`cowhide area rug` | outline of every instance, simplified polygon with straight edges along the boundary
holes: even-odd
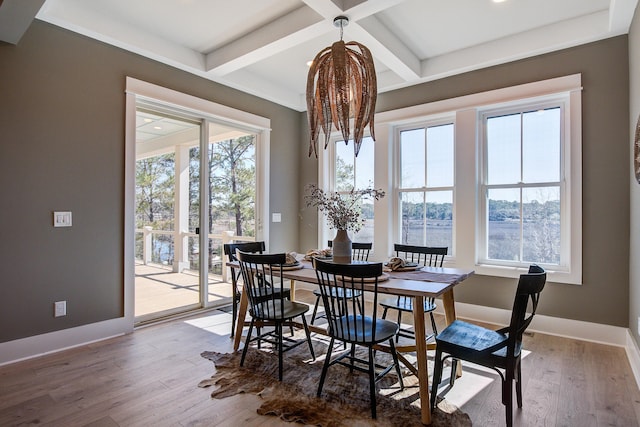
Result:
[[[329,367],[321,398],[316,397],[317,388],[327,347],[325,343],[314,341],[314,348],[317,357],[315,362],[311,360],[307,344],[303,344],[284,354],[283,382],[278,381],[278,356],[265,348],[261,350],[251,347],[248,351],[244,366],[240,367],[241,351],[230,353],[202,352],[201,356],[215,363],[216,372],[212,377],[198,383],[199,387],[213,387],[212,398],[220,399],[242,393],[252,393],[261,397],[264,403],[257,409],[258,414],[278,416],[285,421],[327,427],[363,425],[390,426],[422,426],[420,419],[419,393],[416,377],[403,369],[405,389],[401,390],[394,372],[387,374],[377,385],[377,420],[371,420],[368,375],[337,364]],[[471,426],[470,417],[445,400],[441,399],[432,415],[432,426]],[[391,356],[378,351],[375,362],[387,364]],[[336,346],[332,357],[340,353],[342,347]]]

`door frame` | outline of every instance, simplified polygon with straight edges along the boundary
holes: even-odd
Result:
[[[125,322],[132,331],[135,321],[135,194],[136,176],[135,172],[136,132],[136,108],[139,100],[169,108],[186,116],[202,119],[200,146],[206,146],[209,126],[210,121],[225,123],[256,133],[256,239],[264,241],[269,234],[269,176],[270,140],[270,119],[179,92],[126,76],[125,161],[124,241],[124,313]],[[209,212],[203,213],[205,208],[201,202],[200,223],[200,248],[207,247],[208,223],[205,219]],[[201,158],[201,197],[207,195],[202,193],[208,191],[208,168],[202,168]],[[200,286],[202,306],[206,309],[210,304],[204,292],[205,286]],[[208,277],[202,272],[207,266],[201,259],[200,268],[200,283]]]

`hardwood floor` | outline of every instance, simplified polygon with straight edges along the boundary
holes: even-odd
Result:
[[[238,395],[222,400],[210,400],[208,389],[197,388],[198,381],[212,376],[213,364],[199,355],[204,350],[231,351],[232,341],[229,337],[231,315],[220,310],[138,329],[133,334],[96,343],[31,360],[0,367],[0,426],[44,425],[49,426],[264,426],[295,426],[270,417],[256,415],[259,397],[248,395]],[[528,352],[523,360],[523,409],[514,411],[515,426],[638,426],[640,417],[640,394],[623,349],[536,333],[525,338],[525,347]],[[499,379],[495,373],[476,366],[464,365],[464,374],[448,392],[445,398],[467,412],[476,426],[504,426],[504,408],[501,402]],[[309,291],[299,290],[296,298],[312,304],[315,300]]]

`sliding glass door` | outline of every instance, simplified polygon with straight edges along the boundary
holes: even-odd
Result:
[[[256,134],[233,126],[177,113],[154,105],[139,104],[136,111],[136,149],[135,320],[138,324],[205,307],[229,304],[232,293],[223,252],[223,243],[240,240],[256,240]]]

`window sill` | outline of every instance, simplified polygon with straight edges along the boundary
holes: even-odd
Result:
[[[526,274],[529,268],[525,267],[516,267],[500,266],[485,264],[476,264],[474,267],[474,274],[478,275],[500,277],[511,278],[518,279],[521,274]],[[575,285],[582,285],[581,274],[577,274],[569,272],[554,270],[550,267],[541,265],[547,273],[547,282],[561,283]]]

